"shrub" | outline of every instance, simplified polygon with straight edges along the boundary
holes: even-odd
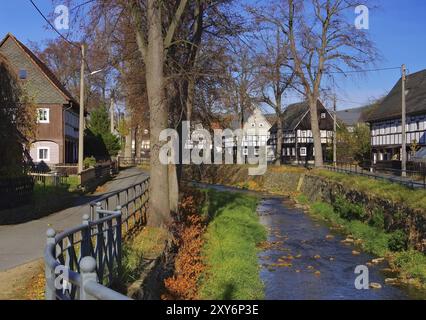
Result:
[[[377,210],[374,210],[372,215],[369,221],[369,225],[376,228],[380,230],[384,230],[385,226],[385,220],[383,211],[379,209],[375,209]]]
[[[366,213],[362,206],[360,205],[353,204],[348,201],[342,197],[338,196],[335,201],[333,205],[334,209],[343,219],[350,220],[357,220],[364,221],[366,216]]]
[[[388,244],[389,249],[394,252],[398,252],[406,250],[408,246],[408,238],[406,234],[403,230],[399,230],[391,234]]]
[[[97,162],[95,158],[96,157],[90,156],[92,157],[85,158],[84,161],[84,167],[87,168],[93,167],[95,166]]]

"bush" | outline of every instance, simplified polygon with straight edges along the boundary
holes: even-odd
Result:
[[[398,252],[406,250],[408,247],[408,239],[406,234],[403,230],[399,230],[391,234],[388,244],[389,249],[394,252]]]
[[[353,204],[348,201],[342,197],[337,197],[336,200],[333,205],[334,209],[343,219],[350,220],[357,220],[364,221],[366,216],[366,213],[362,206],[360,205]]]
[[[85,158],[84,161],[84,167],[87,168],[93,167],[95,166],[97,162],[95,157],[91,156],[92,157]]]
[[[369,221],[369,225],[376,228],[380,230],[384,230],[385,226],[385,221],[384,214],[382,210],[376,209],[373,213]]]

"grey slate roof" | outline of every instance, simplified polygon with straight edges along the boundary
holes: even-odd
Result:
[[[307,117],[303,118],[309,111],[309,105],[307,101],[301,102],[289,105],[284,112],[283,117],[283,127],[284,131],[294,131],[298,127],[299,123],[303,120],[308,127],[310,126],[310,118],[309,113]],[[319,99],[317,105],[318,110],[326,110],[326,109]],[[277,130],[277,125],[276,124],[270,129],[271,133],[275,133]]]
[[[359,123],[364,122],[364,112],[371,106],[364,106],[362,107],[349,109],[338,111],[337,112],[337,118],[347,126],[354,126]]]
[[[407,76],[406,88],[407,92],[406,100],[407,110],[407,115],[426,114],[426,70],[423,70]],[[379,105],[379,106],[372,111],[367,118],[367,122],[372,122],[397,118],[401,117],[402,97],[402,81],[400,78],[398,82],[394,87]]]

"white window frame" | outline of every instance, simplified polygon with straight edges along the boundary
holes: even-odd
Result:
[[[38,108],[37,111],[37,117],[38,123],[47,124],[51,123],[50,122],[50,109],[48,108]],[[41,120],[40,117],[40,111],[46,111],[46,118],[48,119],[44,120]]]
[[[327,115],[326,116],[326,112],[322,112],[320,116],[322,120],[323,119],[326,119]]]
[[[50,148],[48,147],[38,147],[37,150],[37,161],[39,162],[43,161],[45,162],[49,162],[50,160]],[[41,159],[40,156],[40,151],[43,150],[47,150],[47,158],[45,159]]]
[[[307,156],[307,148],[305,147],[301,147],[300,150],[300,156],[305,157]]]

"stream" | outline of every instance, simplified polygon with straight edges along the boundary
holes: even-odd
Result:
[[[341,243],[347,238],[338,232],[330,229],[325,222],[314,219],[302,210],[296,208],[294,203],[288,198],[222,186],[203,186],[221,191],[240,192],[248,193],[260,197],[261,200],[257,209],[261,222],[268,230],[268,241],[271,245],[259,252],[259,263],[262,267],[260,273],[261,278],[265,285],[265,299],[270,300],[403,300],[426,299],[426,293],[412,287],[387,285],[384,279],[396,277],[388,272],[386,262],[369,266],[369,282],[381,284],[381,289],[359,290],[355,288],[356,277],[355,268],[360,265],[365,265],[377,257],[365,253],[353,245]],[[352,254],[354,250],[358,251],[356,255]]]

